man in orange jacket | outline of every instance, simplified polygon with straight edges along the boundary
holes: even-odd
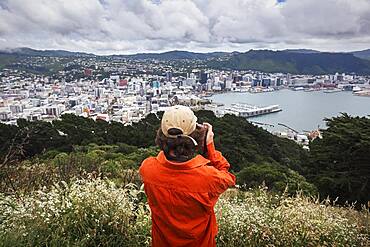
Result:
[[[173,106],[163,114],[161,126],[157,133],[156,143],[160,146],[161,150],[157,157],[150,157],[144,160],[139,171],[144,184],[145,191],[151,211],[152,219],[152,246],[216,246],[215,238],[218,230],[214,211],[214,207],[220,195],[228,188],[235,185],[235,176],[228,172],[230,165],[220,152],[214,149],[212,125],[205,123],[201,125],[196,123],[197,119],[190,108],[183,106]],[[194,155],[197,149],[201,149],[204,145],[206,155]]]

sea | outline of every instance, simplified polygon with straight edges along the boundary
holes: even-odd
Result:
[[[249,121],[256,123],[263,123],[258,125],[270,131],[283,131],[288,129],[280,124],[282,124],[291,128],[299,132],[311,131],[319,128],[323,129],[327,127],[324,119],[338,116],[342,113],[346,113],[352,116],[370,116],[370,97],[354,96],[352,92],[344,91],[332,93],[325,93],[322,91],[313,91],[309,92],[301,91],[293,91],[289,89],[283,89],[278,91],[258,93],[243,93],[235,92],[216,94],[210,98],[213,103],[221,103],[228,107],[233,103],[246,103],[258,106],[279,105],[282,111],[265,115],[257,116],[252,118],[248,118]]]

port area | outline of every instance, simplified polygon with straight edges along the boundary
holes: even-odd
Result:
[[[207,105],[206,110],[210,110],[214,112],[216,116],[221,117],[225,115],[226,114],[230,114],[235,115],[241,117],[248,118],[257,116],[262,115],[274,113],[278,112],[282,110],[279,105],[274,105],[264,106],[262,107],[248,104],[244,103],[232,103],[231,106],[225,107],[223,105],[217,104],[211,104]]]
[[[279,105],[273,105],[265,106],[261,107],[249,104],[243,103],[233,103],[229,106],[219,103],[213,103],[205,105],[203,109],[213,111],[217,117],[221,117],[226,114],[230,114],[246,118],[251,118],[256,116],[274,113],[278,112],[283,110]],[[305,149],[309,150],[309,141],[318,138],[316,137],[322,138],[321,133],[319,129],[311,131],[300,132],[282,123],[277,124],[286,129],[285,131],[278,130],[273,130],[275,126],[271,124],[263,123],[255,121],[249,119],[248,121],[257,126],[263,127],[264,128],[271,133],[281,138],[289,139],[295,142],[300,145]]]
[[[278,125],[285,128],[287,130],[279,130],[265,129],[267,130],[272,134],[276,136],[294,141],[304,149],[309,150],[309,146],[310,142],[317,138],[322,138],[321,131],[319,128],[315,130],[309,131],[306,130],[302,132],[300,132],[282,123],[278,123],[277,125]],[[274,128],[275,126],[270,124],[262,123],[254,121],[250,121],[252,124],[263,127],[267,127],[266,126]]]

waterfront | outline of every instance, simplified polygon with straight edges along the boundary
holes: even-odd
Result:
[[[286,89],[273,92],[263,93],[227,93],[214,95],[210,98],[213,102],[222,103],[229,107],[233,103],[246,103],[261,106],[273,105],[277,104],[282,108],[281,112],[249,118],[249,120],[273,125],[275,127],[269,127],[270,130],[284,130],[284,127],[278,126],[279,122],[299,131],[310,130],[316,129],[319,125],[323,129],[326,125],[322,119],[337,116],[342,112],[355,116],[363,116],[370,115],[370,97],[363,97],[355,96],[350,92],[325,93],[321,91],[310,92],[298,91],[293,91]]]

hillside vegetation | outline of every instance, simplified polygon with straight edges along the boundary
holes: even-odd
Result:
[[[109,123],[66,114],[59,120],[49,122],[18,120],[18,126],[0,124],[0,224],[0,246],[148,246],[150,242],[150,214],[137,170],[142,161],[149,156],[155,156],[159,150],[154,144],[155,133],[160,124],[160,116],[151,114],[138,123],[128,126],[115,122]],[[310,152],[304,150],[294,142],[274,136],[262,129],[251,124],[245,119],[230,115],[218,119],[210,111],[200,111],[196,112],[199,122],[210,122],[214,125],[216,147],[223,152],[231,164],[231,171],[237,175],[238,189],[232,189],[222,196],[216,207],[216,213],[220,227],[217,239],[218,246],[367,246],[370,232],[369,209],[364,205],[370,197],[369,181],[370,177],[370,138],[370,119],[366,117],[351,117],[346,114],[327,120],[328,129],[323,130],[323,139],[317,139],[310,143]],[[357,203],[350,207],[345,201]],[[342,205],[337,207],[333,201]]]
[[[218,119],[211,111],[200,111],[196,113],[200,122],[209,122],[213,124],[215,131],[215,145],[225,156],[231,164],[231,171],[237,175],[237,183],[242,186],[249,187],[255,187],[264,182],[269,189],[276,192],[283,192],[288,185],[288,192],[292,193],[302,189],[304,193],[314,195],[320,194],[324,198],[329,195],[332,199],[338,198],[341,203],[350,202],[367,203],[370,197],[370,158],[369,153],[370,119],[366,117],[352,117],[344,115],[328,120],[329,128],[323,131],[323,139],[317,139],[310,144],[311,152],[306,151],[292,141],[277,137],[239,117],[228,115]],[[109,123],[102,121],[97,121],[73,115],[63,115],[60,120],[56,120],[51,123],[38,121],[30,122],[23,120],[18,120],[18,126],[12,126],[0,124],[0,140],[3,144],[0,148],[0,155],[4,158],[9,156],[9,149],[21,148],[10,153],[14,160],[6,172],[3,168],[0,172],[0,177],[3,184],[7,181],[6,177],[12,174],[14,182],[24,180],[16,177],[20,174],[24,174],[26,181],[29,177],[23,170],[31,169],[38,173],[40,169],[49,172],[54,171],[65,174],[58,176],[49,176],[55,178],[60,177],[64,180],[87,171],[108,174],[111,179],[118,179],[121,172],[126,169],[137,169],[143,159],[151,155],[156,155],[157,151],[154,141],[156,132],[160,124],[159,116],[151,114],[138,123],[128,126],[115,122]]]
[[[55,158],[59,159],[58,164],[64,164],[68,167],[68,157],[72,156],[81,160],[75,167],[82,162],[81,167],[88,170],[101,172],[102,167],[115,161],[117,168],[126,163],[127,156],[132,156],[136,152],[146,154],[142,151],[136,151],[140,148],[152,149],[155,145],[154,141],[156,132],[160,125],[160,121],[155,115],[151,114],[138,123],[128,127],[116,122],[110,123],[103,121],[97,121],[73,115],[63,115],[61,119],[51,123],[43,122],[30,122],[23,120],[18,120],[18,127],[5,125],[0,125],[1,130],[0,139],[5,144],[0,150],[4,156],[14,140],[18,143],[24,142],[20,159],[29,158],[33,164],[55,164]],[[300,175],[309,154],[294,142],[276,137],[266,131],[251,124],[244,119],[229,115],[222,118],[216,118],[213,112],[201,111],[196,113],[200,122],[209,122],[213,124],[215,131],[215,143],[218,149],[222,151],[231,164],[231,170],[238,175],[238,184],[252,186],[261,184],[263,180],[272,191],[284,191],[287,184],[290,192],[294,192],[299,188],[309,194],[317,194],[317,188]],[[128,168],[137,169],[143,159],[147,157],[142,155],[140,159],[135,159]],[[20,166],[15,166],[12,173],[17,173]],[[91,148],[92,143],[98,145],[95,149]],[[90,160],[91,156],[98,156]]]
[[[365,75],[370,73],[370,61],[359,58],[349,53],[307,53],[283,51],[257,50],[252,50],[245,53],[236,54],[225,60],[220,61],[216,60],[210,61],[209,66],[220,69],[247,70],[254,70],[273,73],[311,74],[315,75],[322,74],[349,73],[353,73]]]
[[[17,61],[17,57],[16,55],[4,54],[0,52],[0,70],[7,67],[7,65],[8,65],[12,63]]]
[[[345,53],[331,53],[305,49],[295,49],[278,51],[266,50],[252,50],[243,53],[239,52],[221,52],[199,53],[177,50],[160,53],[141,53],[130,55],[118,55],[98,56],[93,54],[60,50],[36,50],[28,48],[18,48],[7,51],[0,51],[0,68],[11,68],[36,73],[52,75],[59,71],[67,69],[67,64],[75,58],[91,58],[101,60],[123,59],[138,60],[156,60],[176,62],[179,65],[185,66],[187,61],[196,62],[210,68],[219,69],[242,70],[252,70],[273,73],[310,74],[314,75],[344,73],[355,73],[361,75],[370,75],[370,59],[369,50],[358,51]],[[47,62],[40,66],[31,66],[28,61],[36,57],[47,58],[58,57],[59,62]]]

